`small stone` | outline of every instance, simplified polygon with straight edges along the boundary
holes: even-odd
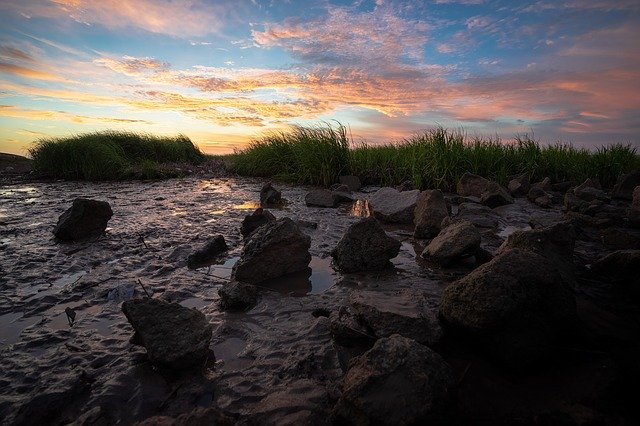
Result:
[[[267,182],[262,186],[260,193],[260,201],[262,205],[276,205],[282,202],[281,196],[281,192],[274,188],[271,182]]]
[[[190,269],[194,269],[202,265],[212,261],[220,254],[228,250],[228,247],[223,235],[217,235],[212,238],[201,248],[187,257],[187,264]]]

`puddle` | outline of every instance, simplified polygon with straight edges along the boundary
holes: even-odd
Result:
[[[240,204],[236,204],[232,206],[233,209],[238,210],[254,210],[260,207],[261,207],[260,203],[253,201],[245,201],[244,203]]]
[[[322,259],[314,256],[306,270],[290,274],[285,276],[267,280],[259,284],[259,286],[291,296],[304,296],[308,294],[316,294],[321,293],[329,289],[334,283],[336,274],[331,266],[331,258]]]
[[[368,200],[357,199],[352,205],[349,211],[349,216],[362,217],[367,217],[371,216],[371,211],[369,205]]]
[[[246,346],[246,342],[239,338],[232,337],[218,344],[212,346],[216,359],[216,369],[223,371],[231,371],[244,369],[251,364],[251,360],[247,359],[239,358],[238,355]]]
[[[102,307],[98,305],[88,307],[84,309],[80,307],[85,303],[78,303],[76,302],[74,307],[74,303],[61,304],[54,307],[54,315],[51,320],[47,323],[47,327],[53,330],[57,330],[73,328],[85,328],[86,321],[95,317],[102,312]],[[68,320],[65,310],[66,307],[71,307],[76,313],[75,320],[73,326],[70,326]]]

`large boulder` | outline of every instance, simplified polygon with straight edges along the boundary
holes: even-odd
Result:
[[[464,202],[458,206],[458,211],[455,217],[456,220],[463,220],[468,221],[481,228],[495,228],[498,226],[501,216],[490,208],[481,204]]]
[[[348,187],[350,191],[358,191],[361,187],[362,185],[360,179],[356,176],[351,175],[348,175],[344,176],[340,176],[339,179],[339,183]]]
[[[513,197],[522,197],[527,195],[531,187],[531,184],[527,176],[519,176],[510,180],[508,184],[508,189],[510,193]]]
[[[458,182],[456,187],[458,195],[464,196],[468,196],[481,197],[484,192],[486,192],[490,182],[486,179],[480,176],[465,172]]]
[[[354,223],[348,228],[345,234],[331,254],[337,268],[344,272],[352,272],[382,269],[390,265],[389,260],[397,256],[399,252],[401,244],[400,242],[388,236],[382,227],[374,218],[370,217]]]
[[[433,261],[442,266],[446,266],[464,257],[471,256],[480,248],[481,238],[479,231],[471,222],[465,221],[459,221],[451,224],[442,230],[429,244],[422,253],[422,257]]]
[[[487,187],[486,191],[482,193],[480,203],[490,208],[494,208],[500,206],[514,203],[514,200],[507,190],[500,185],[496,182],[491,181]]]
[[[440,306],[440,316],[450,328],[474,337],[492,356],[513,366],[524,366],[548,354],[556,338],[574,326],[576,315],[576,304],[571,288],[567,286],[557,270],[545,258],[531,251],[519,249],[512,249],[502,253],[444,290]]]
[[[343,422],[359,425],[402,425],[425,424],[442,421],[455,381],[450,367],[437,353],[411,339],[397,335],[379,339],[369,351],[351,361],[349,369],[344,378],[341,396],[334,410],[338,423]]]
[[[414,222],[415,226],[414,233],[414,237],[419,238],[430,238],[440,233],[442,220],[449,215],[447,204],[445,198],[440,190],[427,190],[420,193],[414,213]]]
[[[187,308],[175,303],[170,303],[156,299],[135,299],[123,302],[122,311],[136,332],[147,352],[149,359],[156,365],[176,370],[197,369],[203,365],[209,355],[209,345],[212,335],[212,328],[204,315],[196,309]]]
[[[634,189],[640,185],[640,170],[636,170],[627,174],[623,174],[619,176],[616,184],[613,189],[612,194],[613,197],[622,199],[631,200],[633,199],[633,195]]]
[[[416,190],[405,191],[401,192],[396,189],[388,187],[383,187],[373,194],[369,200],[369,205],[375,217],[384,222],[393,223],[413,223],[415,209],[420,191]]]
[[[259,228],[253,233],[243,249],[239,260],[233,267],[233,276],[236,280],[252,284],[306,269],[311,261],[311,256],[309,252],[310,244],[310,237],[302,232],[294,221],[289,218],[283,218],[273,222],[269,223]]]
[[[262,187],[260,193],[260,203],[263,205],[275,205],[280,204],[282,200],[281,197],[281,192],[274,188],[271,182],[266,182]]]
[[[229,311],[242,311],[250,309],[258,302],[259,298],[258,290],[256,286],[236,281],[232,281],[224,284],[218,291],[220,298],[220,306],[222,310]]]
[[[105,231],[108,222],[113,214],[111,207],[108,202],[81,198],[77,198],[73,202],[71,207],[60,216],[53,232],[58,239],[65,241],[76,241],[101,235]]]
[[[350,202],[354,200],[347,193],[325,189],[316,189],[307,193],[305,197],[305,202],[307,206],[322,207],[335,207],[342,202]]]
[[[277,221],[275,217],[272,213],[267,210],[262,208],[258,208],[250,215],[245,216],[241,224],[240,231],[243,237],[247,237],[257,229],[266,224]]]
[[[187,264],[190,269],[194,269],[201,265],[211,262],[220,254],[228,250],[228,247],[223,235],[217,235],[212,238],[202,247],[187,257]]]

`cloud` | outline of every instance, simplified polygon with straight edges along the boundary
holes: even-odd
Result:
[[[61,82],[67,80],[57,75],[44,71],[37,70],[8,63],[0,62],[0,73],[10,74],[26,78],[30,78],[40,80],[57,81]]]
[[[152,58],[138,58],[130,56],[125,56],[121,59],[115,59],[104,57],[92,61],[97,64],[105,67],[113,71],[130,76],[137,76],[146,73],[164,71],[169,68],[169,64],[165,62]]]
[[[23,51],[17,48],[11,46],[1,45],[0,48],[0,57],[16,60],[28,62],[33,62],[34,60],[30,54]]]
[[[151,124],[151,122],[144,120],[115,117],[99,116],[91,116],[74,114],[63,111],[32,109],[21,108],[21,107],[10,105],[0,105],[0,111],[4,117],[21,118],[31,120],[58,120],[69,121],[77,123],[113,123],[130,124],[134,123],[141,124]]]

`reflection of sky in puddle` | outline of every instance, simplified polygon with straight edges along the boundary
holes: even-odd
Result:
[[[233,209],[240,210],[254,210],[262,206],[260,204],[259,202],[251,201],[245,201],[244,203],[240,204],[236,204],[232,206]]]
[[[369,205],[368,200],[359,199],[354,202],[349,211],[349,216],[364,217],[370,217],[371,213]]]
[[[307,270],[268,280],[258,284],[261,287],[270,289],[285,294],[295,296],[303,296],[307,294],[316,294],[321,293],[329,289],[334,284],[335,273],[331,266],[331,258],[321,258],[313,256]]]

